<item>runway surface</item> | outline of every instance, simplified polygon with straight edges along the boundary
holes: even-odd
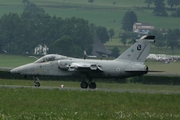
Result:
[[[74,91],[72,90],[87,91],[98,91],[111,92],[115,92],[126,93],[124,92],[131,93],[140,93],[155,94],[180,94],[180,91],[166,91],[150,90],[143,90],[129,89],[125,90],[127,89],[108,89],[104,88],[88,89],[76,88],[68,87],[60,88],[60,87],[44,86],[38,87],[32,86],[28,86],[12,85],[0,85],[0,88],[10,88],[15,89],[20,88],[35,89],[40,89],[55,90],[55,89],[58,90],[56,89],[61,90],[70,90]]]

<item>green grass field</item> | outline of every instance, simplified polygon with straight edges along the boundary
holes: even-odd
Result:
[[[178,62],[172,62],[168,64],[166,64],[163,62],[149,62],[145,63],[147,64],[150,70],[163,71],[165,72],[159,73],[152,73],[150,74],[155,74],[170,75],[174,75],[177,76],[175,75],[179,76],[180,74],[179,67],[180,69],[180,63]]]
[[[135,93],[119,93],[115,92],[93,91],[85,91],[79,90],[75,91],[67,90],[58,90],[32,89],[20,88],[16,89],[4,88],[0,88],[0,119],[9,120],[19,120],[23,119],[28,120],[36,119],[37,120],[92,120],[96,119],[101,120],[131,120],[131,119],[135,120],[144,119],[149,120],[153,119],[160,120],[160,119],[167,120],[171,119],[175,120],[179,120],[180,116],[180,102],[179,104],[180,94],[157,94]]]
[[[145,5],[144,2],[144,0],[132,0],[134,1],[126,0],[120,0],[122,1],[116,0],[98,0],[93,2],[93,4],[90,3],[86,0],[30,0],[30,2],[36,3],[38,5],[57,5],[55,6],[63,4],[66,5],[66,4],[70,5],[74,4],[72,5],[82,5],[93,6],[91,5],[96,6],[114,6],[113,3],[114,2],[116,2],[116,6],[121,7],[137,6],[140,6],[138,7]],[[22,4],[22,0],[0,0],[1,4],[4,5],[17,5]]]
[[[7,67],[11,68],[19,66],[25,64],[35,61],[36,59],[28,57],[29,56],[25,56],[21,55],[23,56],[16,55],[12,55],[0,54],[0,59],[1,57],[0,63],[0,67]]]

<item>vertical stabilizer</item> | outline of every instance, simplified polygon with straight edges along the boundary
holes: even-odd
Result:
[[[116,59],[114,60],[119,60],[123,59],[124,60],[128,60],[136,62],[143,62],[145,61],[147,56],[148,56],[150,49],[152,45],[152,43],[156,42],[155,41],[155,36],[142,36],[144,37],[139,38],[141,39],[135,40],[135,43],[123,53]]]

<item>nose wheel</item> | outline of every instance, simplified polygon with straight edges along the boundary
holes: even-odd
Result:
[[[34,77],[34,83],[35,87],[40,87],[40,83],[38,77]]]
[[[40,83],[38,82],[33,83],[35,84],[35,87],[40,87]]]

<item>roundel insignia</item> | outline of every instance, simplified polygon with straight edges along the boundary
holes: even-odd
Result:
[[[120,71],[120,68],[117,68],[116,71]]]

